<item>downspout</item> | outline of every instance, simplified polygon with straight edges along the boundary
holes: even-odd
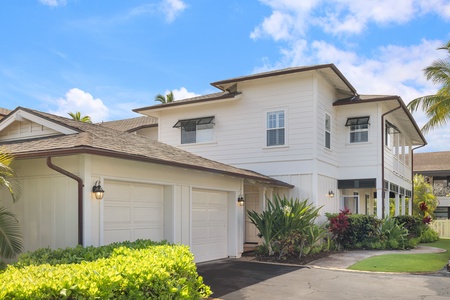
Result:
[[[84,185],[82,179],[79,177],[53,164],[51,160],[51,156],[47,157],[47,166],[51,169],[52,169],[77,181],[78,183],[78,243],[79,245],[83,245],[83,189]]]
[[[413,201],[414,197],[414,162],[414,150],[418,149],[422,147],[426,146],[426,144],[419,146],[411,149],[411,172],[412,184],[411,197],[410,201]],[[413,214],[412,209],[411,212],[408,212],[412,215]],[[413,205],[411,205],[411,206],[413,210]]]
[[[384,183],[385,171],[384,173],[385,165],[384,158],[385,142],[384,138],[385,139],[384,135],[385,131],[385,116],[401,108],[402,107],[400,104],[399,106],[383,114],[382,113],[381,122],[381,139],[382,139],[381,143],[381,147],[382,151],[381,150],[382,160],[382,173],[381,184],[383,192],[382,197],[382,219],[384,219],[385,215],[385,200]]]

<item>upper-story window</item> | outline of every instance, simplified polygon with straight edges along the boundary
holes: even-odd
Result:
[[[267,112],[267,134],[266,141],[267,139],[266,146],[276,146],[285,145],[285,111],[283,110],[277,111]]]
[[[325,132],[325,146],[327,149],[331,149],[331,117],[329,114],[325,113],[325,122],[324,126]]]
[[[198,118],[192,119],[180,120],[172,127],[177,128],[181,128],[181,144],[189,144],[196,143],[209,142],[213,141],[213,125],[214,117],[213,116],[209,117]]]
[[[391,148],[394,146],[399,146],[397,145],[393,145],[395,144],[394,141],[395,139],[394,134],[400,133],[399,129],[388,121],[386,121],[385,128],[385,146]]]
[[[349,127],[350,131],[350,143],[355,143],[368,142],[369,122],[370,117],[368,116],[364,116],[366,117],[360,117],[348,118],[346,123],[345,126]]]

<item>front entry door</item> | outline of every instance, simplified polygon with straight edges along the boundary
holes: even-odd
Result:
[[[246,232],[245,241],[247,243],[258,243],[262,240],[258,236],[259,231],[258,230],[255,226],[250,220],[247,213],[248,210],[252,211],[253,210],[259,213],[261,211],[260,206],[259,200],[259,196],[257,193],[251,194],[245,194],[245,205],[246,217],[245,228]]]

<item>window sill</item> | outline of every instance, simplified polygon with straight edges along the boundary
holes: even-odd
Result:
[[[262,148],[263,150],[278,149],[286,149],[286,150],[290,147],[287,145],[280,145],[278,146],[266,146]]]
[[[371,142],[357,142],[353,143],[347,142],[346,145],[349,146],[353,146],[362,145],[360,146],[372,144]]]
[[[191,143],[179,144],[180,147],[191,146],[198,146],[209,145],[213,145],[217,144],[217,141],[210,141],[212,142],[207,142],[195,143]]]

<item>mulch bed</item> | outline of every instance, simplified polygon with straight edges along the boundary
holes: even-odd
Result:
[[[308,264],[318,259],[324,258],[329,256],[333,254],[339,253],[342,251],[334,251],[320,252],[313,255],[303,256],[299,258],[298,256],[285,256],[278,260],[278,255],[270,256],[266,256],[258,255],[253,251],[243,252],[242,257],[247,258],[253,258],[253,260],[264,262],[283,263],[287,264],[304,265]]]

